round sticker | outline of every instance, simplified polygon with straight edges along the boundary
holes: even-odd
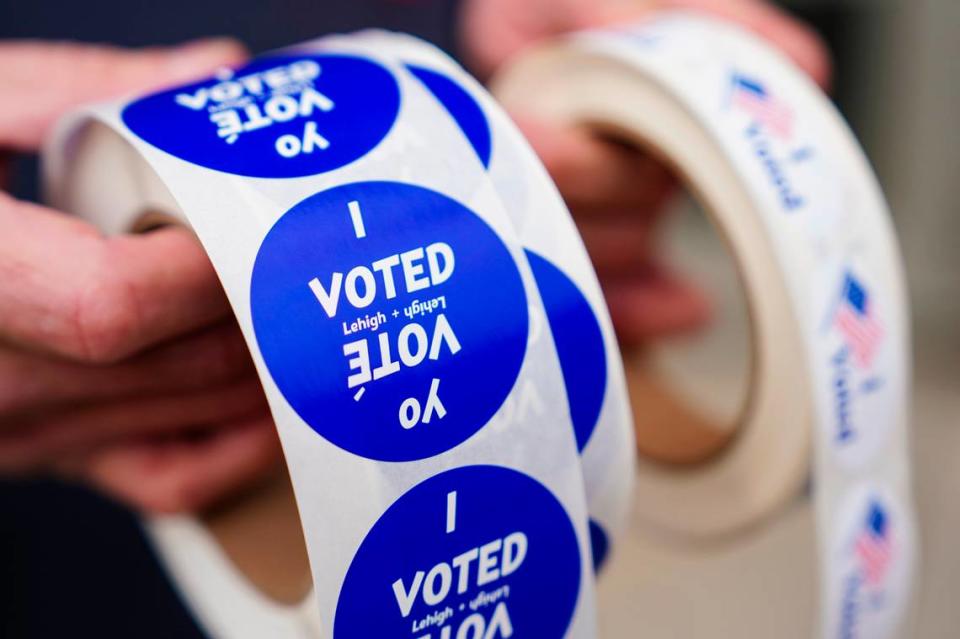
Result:
[[[888,490],[863,484],[853,490],[843,502],[835,536],[831,543],[829,582],[831,607],[829,611],[827,635],[839,637],[893,637],[904,617],[910,590],[914,545],[912,528],[897,500]]]
[[[449,197],[421,187],[391,182],[364,182],[339,186],[307,198],[283,215],[265,237],[254,265],[251,286],[251,308],[256,337],[265,362],[280,391],[305,422],[330,442],[363,457],[387,461],[411,461],[439,454],[468,439],[493,417],[515,384],[525,354],[528,332],[528,309],[521,277],[511,254],[493,230],[476,214]]]
[[[831,406],[831,420],[825,423],[832,448],[840,462],[848,469],[860,469],[874,457],[888,441],[893,421],[887,417],[896,411],[897,389],[902,383],[895,372],[899,368],[890,363],[894,352],[888,345],[892,336],[885,323],[882,303],[876,287],[872,287],[859,269],[844,268],[834,283],[824,326],[824,343],[829,370],[828,395]]]
[[[123,109],[122,120],[134,133],[152,145],[183,160],[212,169],[252,177],[279,178],[299,177],[337,169],[364,156],[386,137],[399,113],[400,93],[396,80],[385,68],[365,58],[326,54],[318,55],[265,57],[237,70],[225,70],[216,77],[142,98]]]
[[[333,633],[335,639],[367,639],[373,637],[445,638],[456,639],[526,637],[561,639],[569,626],[578,597],[581,563],[575,531],[562,505],[544,486],[522,473],[501,467],[473,466],[446,471],[419,484],[391,506],[364,539],[346,574],[336,611]]]
[[[590,305],[579,289],[567,275],[552,263],[534,252],[527,250],[526,254],[543,301],[556,347],[564,379],[578,450],[583,450],[595,429],[603,403],[606,385],[606,357],[602,332]]]

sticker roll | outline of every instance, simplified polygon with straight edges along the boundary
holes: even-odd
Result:
[[[203,527],[179,520],[156,521],[148,527],[200,619],[216,633],[286,625],[339,638],[382,636],[480,636],[595,637],[594,570],[625,520],[633,474],[632,431],[619,355],[596,279],[565,207],[528,146],[483,90],[441,52],[409,38],[375,32],[326,38],[260,57],[241,69],[224,69],[209,79],[135,99],[87,108],[64,119],[44,155],[49,200],[115,234],[172,222],[193,228],[214,264],[251,351],[278,429],[304,530],[320,619],[301,621],[292,607],[247,606],[262,623],[223,620],[228,601],[256,595],[239,586],[218,599],[209,595],[234,577]],[[527,189],[522,201],[511,198],[516,188]]]
[[[714,457],[694,468],[679,469],[641,458],[635,497],[642,517],[671,536],[696,540],[734,533],[775,513],[783,502],[800,494],[811,472],[821,584],[817,618],[820,637],[905,637],[916,552],[916,537],[909,478],[907,424],[910,365],[903,270],[887,206],[863,154],[845,123],[821,92],[783,56],[746,31],[713,19],[682,12],[665,14],[641,25],[582,33],[538,47],[505,69],[494,82],[494,94],[510,109],[585,126],[624,139],[655,154],[673,167],[703,206],[736,261],[749,308],[753,357],[749,406],[731,441]]]

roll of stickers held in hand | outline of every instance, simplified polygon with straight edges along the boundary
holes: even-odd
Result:
[[[749,407],[736,437],[714,461],[687,473],[642,458],[636,473],[633,429],[620,355],[597,281],[565,205],[535,155],[495,101],[454,61],[420,40],[380,31],[330,37],[272,53],[201,82],[75,113],[62,122],[45,155],[50,201],[116,234],[136,230],[155,216],[192,227],[212,259],[248,342],[276,422],[297,500],[314,580],[314,602],[295,608],[243,606],[229,584],[237,579],[196,525],[156,523],[155,536],[201,619],[216,636],[392,637],[460,639],[596,637],[594,570],[624,528],[628,506],[675,538],[733,533],[775,511],[812,473],[821,582],[818,630],[823,637],[896,637],[904,633],[916,552],[906,441],[909,359],[902,271],[885,203],[857,144],[828,101],[788,62],[743,30],[681,12],[629,27],[577,34],[526,53],[495,80],[495,90],[507,106],[616,133],[664,158],[700,199],[735,256],[750,310],[754,357]]]

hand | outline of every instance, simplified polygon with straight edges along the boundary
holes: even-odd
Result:
[[[194,236],[185,229],[169,228],[142,235],[103,237],[92,226],[48,208],[20,201],[0,193],[0,474],[52,471],[82,478],[143,509],[170,511],[202,507],[260,476],[277,462],[279,445],[253,366],[212,266]],[[134,51],[66,44],[0,43],[0,148],[15,151],[35,151],[56,117],[76,104],[186,81],[222,65],[240,63],[245,52],[233,42],[215,39],[177,48]],[[6,174],[0,157],[0,181]]]
[[[542,120],[523,113],[511,113],[553,177],[572,212],[601,281],[617,334],[625,345],[636,345],[655,337],[696,328],[709,320],[710,306],[702,291],[670,271],[656,256],[655,227],[671,194],[676,190],[677,181],[665,167],[645,153],[600,138],[583,129]],[[745,26],[779,47],[823,87],[829,82],[830,64],[826,50],[816,34],[783,12],[759,0],[517,0],[466,0],[461,18],[461,42],[466,61],[482,76],[488,76],[510,57],[537,40],[568,31],[641,20],[659,9],[683,8],[703,11]]]

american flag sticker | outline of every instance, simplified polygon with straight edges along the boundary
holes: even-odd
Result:
[[[869,367],[884,335],[883,327],[875,313],[871,298],[865,286],[852,273],[845,273],[842,295],[834,319],[834,324],[842,335],[858,364],[864,368]]]
[[[776,137],[785,140],[789,140],[792,134],[793,126],[793,113],[789,106],[771,94],[761,82],[735,72],[732,77],[731,105],[750,116]]]
[[[862,529],[855,542],[855,550],[863,575],[865,583],[872,588],[882,585],[892,559],[892,546],[890,537],[888,515],[879,503],[873,502],[870,506]]]

